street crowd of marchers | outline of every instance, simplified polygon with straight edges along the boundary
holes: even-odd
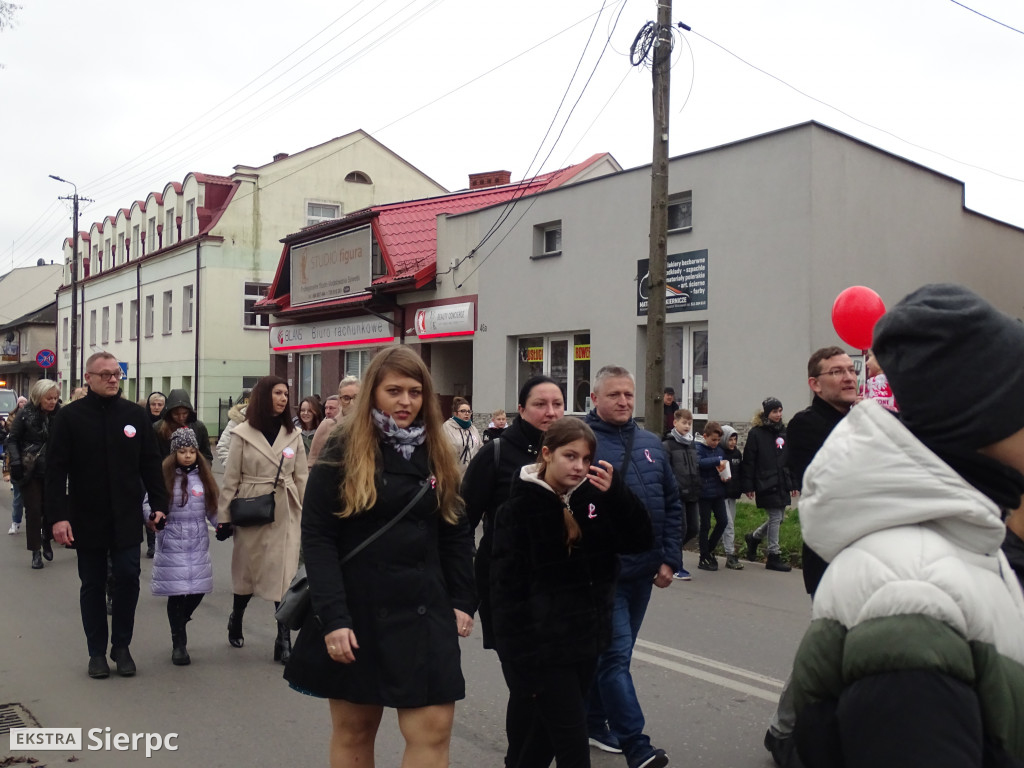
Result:
[[[641,429],[633,418],[636,382],[628,369],[608,364],[594,374],[591,411],[583,418],[567,416],[559,383],[540,374],[523,383],[512,419],[498,409],[481,435],[468,400],[455,397],[450,418],[443,414],[426,364],[406,346],[376,353],[361,380],[345,377],[335,396],[304,398],[294,416],[287,381],[265,376],[236,403],[215,447],[184,390],[151,394],[138,404],[121,397],[119,361],[104,351],[88,357],[84,387],[63,405],[55,381],[39,380],[4,424],[5,469],[15,492],[10,535],[24,535],[32,570],[43,570],[56,545],[73,549],[78,561],[81,612],[90,678],[135,675],[131,646],[143,555],[153,558],[151,592],[166,597],[172,664],[189,666],[187,623],[213,584],[210,535],[231,545],[232,610],[226,618],[228,644],[243,647],[245,614],[254,595],[274,605],[279,624],[272,652],[291,690],[328,700],[332,726],[326,749],[333,767],[371,764],[383,708],[396,708],[408,768],[447,766],[456,702],[466,696],[458,643],[481,625],[484,647],[496,651],[507,688],[505,768],[590,766],[591,749],[621,754],[629,768],[660,768],[671,760],[646,730],[641,700],[629,667],[653,589],[689,580],[683,546],[696,537],[700,571],[749,566],[764,545],[766,571],[790,570],[778,540],[786,509],[799,496],[803,576],[813,615],[763,741],[779,766],[1024,766],[1024,435],[1024,326],[960,285],[928,285],[905,297],[876,325],[863,386],[853,360],[841,346],[814,350],[806,368],[812,403],[785,422],[781,400],[765,396],[740,451],[735,428],[710,420],[693,436],[693,417],[666,388],[663,434]],[[764,511],[763,524],[738,542],[734,529],[736,500],[745,493]],[[213,472],[214,449],[224,466],[219,484]]]

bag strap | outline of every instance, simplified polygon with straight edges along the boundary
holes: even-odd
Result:
[[[282,456],[279,462],[279,464],[273,487],[275,490],[279,480],[283,464],[284,459],[284,455],[282,452]]]
[[[339,565],[344,565],[357,554],[387,531],[404,517],[418,502],[426,493],[431,484],[429,478],[422,482],[419,490],[415,495],[398,514],[345,555]]]

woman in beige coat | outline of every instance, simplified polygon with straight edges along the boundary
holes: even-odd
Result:
[[[244,421],[233,430],[222,483],[218,515],[217,537],[220,541],[234,535],[234,547],[232,559],[233,609],[228,621],[228,640],[233,647],[240,648],[244,643],[242,628],[244,610],[254,594],[277,605],[299,566],[301,505],[308,473],[301,433],[292,423],[287,382],[275,376],[268,376],[261,379],[253,389]],[[281,469],[276,488],[275,521],[266,525],[234,528],[231,524],[230,503],[235,496],[246,498],[267,494],[273,491],[279,465]],[[279,624],[274,649],[274,661],[286,662],[292,652],[288,627]]]

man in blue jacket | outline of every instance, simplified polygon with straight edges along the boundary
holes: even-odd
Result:
[[[646,506],[651,516],[654,544],[648,552],[620,557],[621,569],[615,592],[611,646],[599,658],[588,716],[592,745],[609,752],[623,752],[629,768],[663,768],[669,761],[665,751],[654,747],[643,731],[645,722],[630,672],[632,652],[654,587],[666,588],[672,583],[674,573],[681,568],[682,507],[671,465],[658,436],[639,427],[633,419],[635,384],[631,372],[619,366],[604,366],[595,375],[592,397],[595,407],[585,418],[597,437],[597,449],[594,461],[607,460],[623,477],[628,487]]]

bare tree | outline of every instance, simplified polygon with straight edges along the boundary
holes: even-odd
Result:
[[[20,10],[23,6],[4,0],[0,0],[0,31],[13,26],[15,22],[15,13]]]

